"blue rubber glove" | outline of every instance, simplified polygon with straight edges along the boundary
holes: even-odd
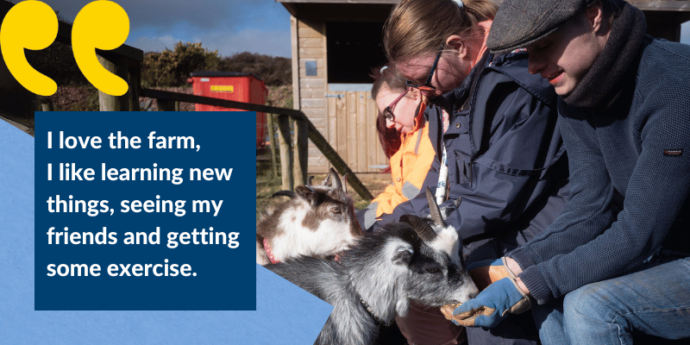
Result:
[[[504,278],[490,285],[475,298],[457,307],[453,312],[453,322],[458,325],[469,327],[476,327],[478,326],[491,328],[494,327],[507,317],[507,313],[518,314],[525,312],[531,307],[531,303],[528,297],[522,292],[513,279],[509,278]]]

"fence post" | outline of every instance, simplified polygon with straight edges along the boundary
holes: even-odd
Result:
[[[99,111],[129,111],[130,100],[133,84],[129,79],[128,81],[129,76],[127,72],[127,59],[124,57],[119,57],[107,58],[97,54],[99,63],[108,71],[123,78],[129,84],[129,90],[124,96],[115,96],[109,95],[99,90]]]
[[[135,60],[134,67],[128,68],[129,88],[129,106],[132,111],[140,111],[139,97],[139,93],[141,82],[141,63]]]
[[[295,185],[306,185],[308,171],[308,125],[306,121],[295,119],[294,124],[295,137],[294,152],[295,158],[294,171]]]
[[[180,107],[180,102],[178,101],[166,100],[161,99],[157,99],[158,111],[179,111]]]
[[[275,115],[267,112],[267,121],[269,141],[269,147],[273,174],[274,178],[278,178],[277,163],[275,148],[276,148],[275,137],[274,119]]]
[[[292,151],[290,147],[291,141],[289,115],[279,115],[278,118],[279,140],[280,149],[281,165],[282,189],[285,190],[294,190],[293,167],[293,160]]]
[[[54,105],[52,101],[48,98],[42,98],[41,100],[40,98],[41,110],[44,111],[54,111]]]

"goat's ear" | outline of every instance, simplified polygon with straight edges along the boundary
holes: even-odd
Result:
[[[413,247],[409,244],[405,244],[403,245],[399,245],[395,250],[392,260],[393,263],[399,265],[408,265],[411,260],[414,253]]]
[[[304,199],[309,202],[312,206],[316,205],[318,201],[318,196],[316,192],[312,188],[305,186],[299,186],[295,188],[295,192],[300,198]]]

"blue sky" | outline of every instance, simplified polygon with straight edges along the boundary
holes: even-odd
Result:
[[[235,53],[247,51],[276,56],[290,57],[290,15],[282,5],[271,0],[114,0],[123,7],[130,17],[130,34],[126,43],[145,51],[160,51],[167,48],[172,49],[176,42],[201,42],[203,47],[213,50],[218,50],[221,56],[229,56]],[[43,0],[67,20],[73,20],[80,9],[93,0]],[[682,27],[682,42],[690,45],[690,23],[685,23]]]
[[[282,5],[271,0],[114,0],[127,11],[130,21],[130,33],[126,44],[136,47],[145,51],[160,51],[167,48],[172,49],[176,42],[201,42],[203,47],[213,50],[218,50],[221,56],[229,56],[235,53],[247,51],[276,56],[290,57],[290,14]],[[60,16],[72,21],[81,8],[94,0],[41,0],[59,12]]]

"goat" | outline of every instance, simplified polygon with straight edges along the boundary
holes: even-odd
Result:
[[[290,191],[278,191],[272,196],[289,196],[291,200],[281,205],[258,224],[256,237],[257,255],[257,263],[265,265],[284,261],[289,258],[297,257],[301,255],[324,257],[331,256],[343,251],[353,244],[358,237],[363,236],[363,232],[355,215],[353,200],[347,193],[346,183],[342,183],[340,178],[333,168],[320,186],[312,186],[313,176],[309,178],[307,185],[296,187],[294,192]]]
[[[302,257],[266,267],[334,306],[333,311],[316,340],[316,344],[374,344],[380,324],[389,325],[396,315],[407,316],[411,299],[429,307],[463,303],[476,295],[479,291],[468,274],[460,264],[460,249],[457,232],[452,226],[447,226],[431,193],[427,189],[427,198],[432,209],[431,220],[419,218],[413,215],[403,215],[400,222],[387,224],[381,231],[361,238],[356,245],[343,255],[340,263],[319,258]]]

